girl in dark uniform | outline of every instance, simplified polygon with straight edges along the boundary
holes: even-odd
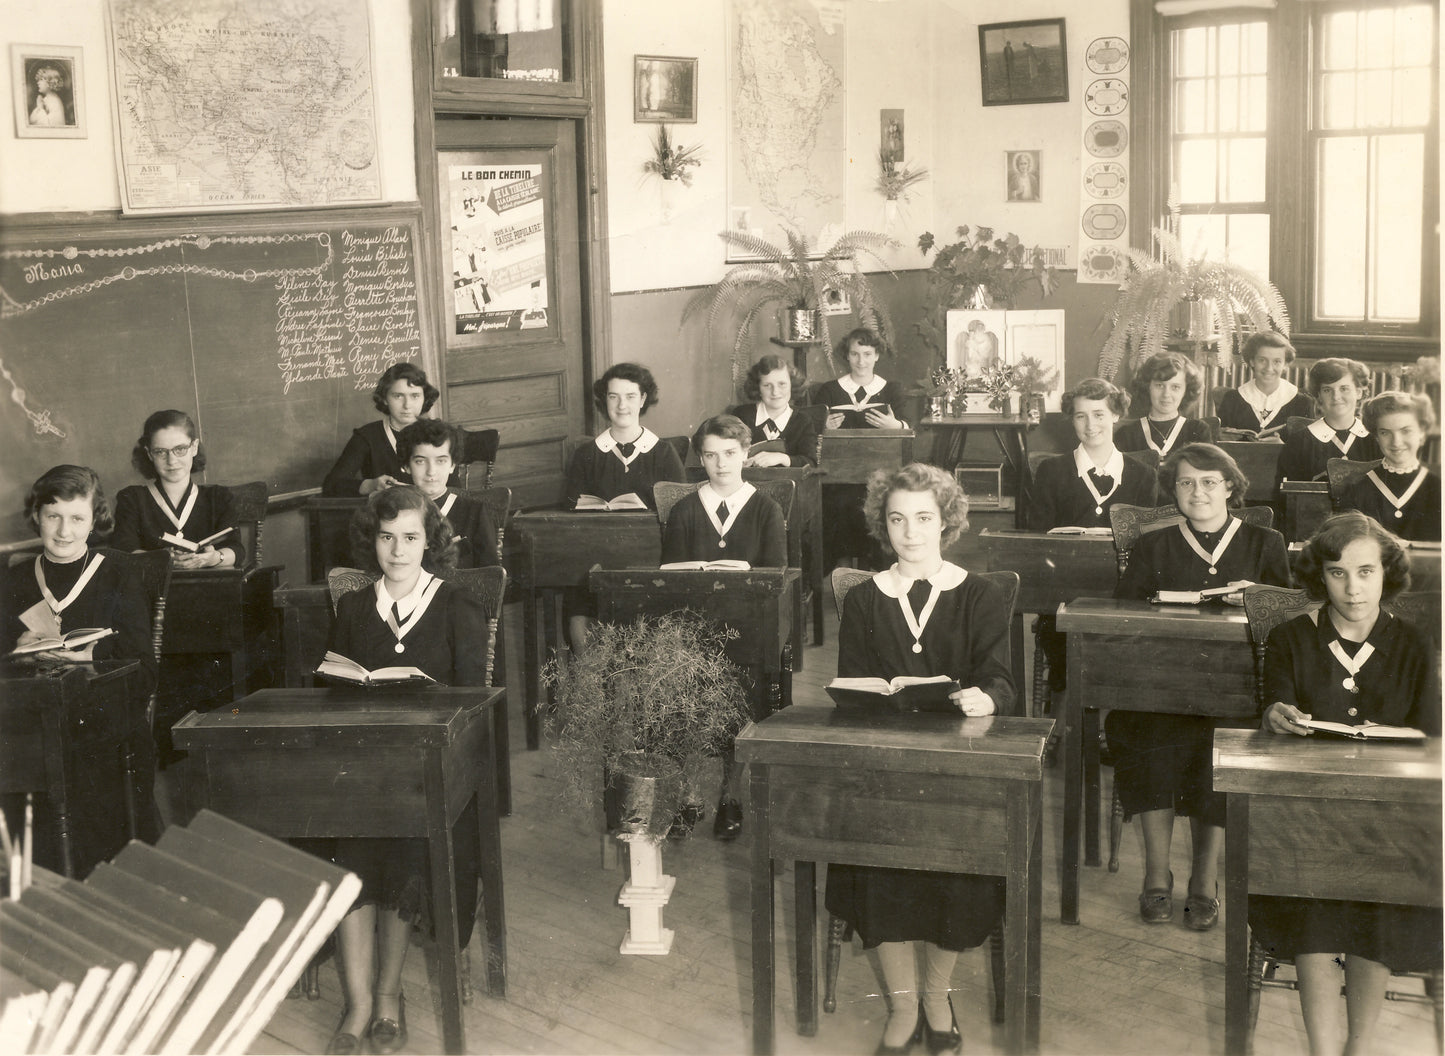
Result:
[[[916,463],[890,473],[876,471],[868,486],[865,514],[874,537],[898,557],[895,564],[847,594],[839,632],[838,673],[842,677],[951,676],[963,686],[953,697],[964,715],[981,716],[1010,710],[1013,699],[1004,598],[995,586],[942,559],[942,551],[966,526],[967,502],[955,479],[936,467]],[[829,911],[852,925],[868,948],[877,948],[891,1000],[891,1013],[878,1052],[906,1052],[922,1038],[932,1053],[961,1050],[961,1039],[948,995],[957,952],[982,944],[1003,912],[1004,881],[993,877],[833,864],[828,867],[826,901]],[[920,989],[914,943],[923,944],[925,970]]]
[[[1428,396],[1391,390],[1368,400],[1362,409],[1362,420],[1381,448],[1383,463],[1354,484],[1341,499],[1341,508],[1360,510],[1386,526],[1397,536],[1410,540],[1438,542],[1441,538],[1441,479],[1420,464],[1419,452],[1429,430],[1435,423],[1435,412]]]
[[[1225,394],[1218,402],[1217,410],[1222,430],[1232,430],[1231,437],[1245,440],[1280,439],[1290,417],[1315,417],[1314,400],[1284,377],[1284,371],[1296,358],[1295,348],[1280,333],[1260,330],[1249,337],[1241,349],[1240,358],[1251,370],[1251,379]]]
[[[1324,479],[1329,458],[1340,458],[1368,462],[1381,457],[1374,438],[1357,416],[1359,403],[1368,392],[1369,376],[1364,364],[1348,359],[1332,358],[1319,360],[1309,370],[1309,389],[1323,415],[1306,428],[1297,430],[1287,437],[1278,464],[1279,478],[1297,481]]]
[[[1170,866],[1170,849],[1176,813],[1190,817],[1194,857],[1183,917],[1186,927],[1207,931],[1218,921],[1217,856],[1223,841],[1225,797],[1213,792],[1211,762],[1213,718],[1114,710],[1106,719],[1106,735],[1113,754],[1117,787],[1126,818],[1140,815],[1145,855],[1145,874],[1139,902],[1141,919],[1149,923],[1166,923],[1173,917],[1173,876]],[[1251,525],[1230,514],[1229,507],[1241,505],[1249,483],[1229,454],[1212,444],[1190,444],[1172,454],[1159,468],[1160,491],[1172,495],[1186,522],[1141,535],[1116,590],[1116,597],[1144,600],[1160,590],[1194,591],[1230,585],[1265,584],[1289,586],[1290,574],[1284,537],[1275,530]],[[1208,686],[1196,690],[1208,695]]]
[[[744,395],[752,402],[731,408],[728,412],[751,427],[750,444],[782,440],[784,451],[762,451],[748,459],[748,465],[761,468],[812,465],[816,463],[818,434],[811,419],[795,410],[792,404],[794,391],[801,392],[804,380],[801,374],[780,355],[765,355],[751,367],[744,383]]]
[[[373,402],[382,418],[354,430],[341,455],[323,482],[322,494],[329,497],[365,496],[395,484],[411,483],[397,452],[397,434],[429,411],[440,397],[440,391],[429,382],[423,370],[408,362],[392,364],[379,378],[373,393]]]
[[[478,494],[450,488],[447,482],[453,477],[465,444],[463,430],[439,419],[423,418],[405,428],[398,436],[398,453],[416,487],[434,503],[453,531],[457,568],[478,568],[501,564],[497,549],[497,532]]]
[[[1277,626],[1270,634],[1266,648],[1263,728],[1277,734],[1311,735],[1298,721],[1304,717],[1355,725],[1367,722],[1415,727],[1436,738],[1441,734],[1440,693],[1434,647],[1422,632],[1380,608],[1409,585],[1409,558],[1397,540],[1364,514],[1349,511],[1329,518],[1306,545],[1298,564],[1300,580],[1312,596],[1328,603],[1319,610]],[[1337,1023],[1340,986],[1339,957],[1343,953],[1349,1040],[1344,1052],[1368,1052],[1391,972],[1438,969],[1441,962],[1441,909],[1389,904],[1252,895],[1249,901],[1249,926],[1270,953],[1295,960],[1301,1005],[1311,1052],[1340,1052]]]
[[[1119,427],[1115,434],[1115,445],[1122,451],[1154,450],[1163,459],[1172,451],[1187,443],[1206,442],[1210,439],[1208,426],[1199,419],[1183,417],[1182,412],[1196,406],[1202,389],[1202,374],[1194,363],[1179,353],[1165,352],[1153,355],[1140,366],[1133,379],[1131,405],[1144,410],[1144,415]]]

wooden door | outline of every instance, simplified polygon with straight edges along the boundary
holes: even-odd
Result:
[[[530,506],[557,501],[564,490],[566,436],[583,433],[586,415],[583,298],[581,281],[575,121],[540,119],[482,120],[438,117],[435,126],[443,285],[445,414],[467,428],[498,428],[502,440],[494,480],[513,489],[514,504]]]

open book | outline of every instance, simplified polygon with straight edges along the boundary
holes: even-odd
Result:
[[[78,650],[91,643],[115,634],[114,630],[107,628],[85,628],[73,630],[58,637],[46,637],[16,648],[8,655],[17,656],[56,650]]]
[[[867,402],[860,404],[855,404],[849,403],[829,406],[830,412],[844,412],[855,411],[862,412],[869,409],[885,407],[888,405],[881,402]]]
[[[728,570],[741,571],[750,570],[751,566],[748,561],[725,559],[706,561],[699,560],[664,563],[659,566],[659,570]]]
[[[1212,598],[1222,598],[1232,594],[1239,594],[1244,589],[1242,585],[1231,585],[1194,591],[1159,590],[1148,599],[1153,603],[1195,605]]]
[[[194,542],[179,535],[167,532],[161,535],[161,539],[174,549],[192,553],[198,552],[206,546],[235,531],[234,526],[225,528],[199,541]]]
[[[1103,526],[1060,526],[1048,530],[1046,534],[1050,535],[1095,537],[1112,538],[1112,528]]]
[[[579,495],[574,508],[578,511],[607,511],[630,510],[645,510],[649,508],[639,495],[633,492],[629,492],[617,496],[610,500],[604,500],[597,496],[589,494]]]
[[[959,708],[949,695],[962,689],[958,682],[944,675],[930,677],[898,676],[890,681],[877,677],[837,677],[825,687],[836,706],[877,710],[958,712]]]
[[[388,667],[369,671],[354,661],[333,651],[327,651],[315,673],[358,685],[372,685],[414,682],[432,683],[436,681],[416,667]]]
[[[1220,439],[1227,440],[1260,441],[1267,442],[1283,442],[1282,432],[1286,429],[1288,422],[1286,420],[1260,430],[1244,429],[1225,427],[1220,428]]]
[[[1428,737],[1421,731],[1413,728],[1378,724],[1368,721],[1358,726],[1324,720],[1302,719],[1297,724],[1310,730],[1362,740],[1380,740],[1425,741]]]

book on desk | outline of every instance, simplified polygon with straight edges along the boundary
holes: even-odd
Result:
[[[927,677],[901,675],[887,681],[879,677],[837,677],[824,688],[839,708],[893,712],[959,712],[959,708],[950,695],[961,690],[959,682],[944,675]]]

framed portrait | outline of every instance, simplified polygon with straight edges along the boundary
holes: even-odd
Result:
[[[1041,150],[1005,150],[1005,176],[1006,202],[1034,203],[1041,202]]]
[[[1026,358],[1035,360],[1044,368],[1056,371],[1055,384],[1044,393],[1046,411],[1060,411],[1065,371],[1065,311],[1061,309],[1042,310],[1015,310],[1007,312],[1005,324],[1007,353],[1006,362],[1015,367]]]
[[[822,307],[825,314],[831,316],[849,315],[852,311],[851,298],[847,290],[839,287],[832,287],[825,290]]]
[[[84,106],[82,49],[78,47],[20,44],[11,44],[12,95],[15,101],[16,135],[20,138],[87,138]]]
[[[984,106],[1063,102],[1069,99],[1065,29],[1065,19],[1057,18],[980,25],[979,30],[982,100]]]
[[[946,314],[947,363],[949,367],[963,369],[966,377],[979,378],[986,369],[1006,364],[1006,321],[1009,313],[1001,310],[950,309]]]
[[[697,119],[697,72],[698,60],[693,58],[641,55],[634,55],[634,121],[660,123],[695,123]]]

